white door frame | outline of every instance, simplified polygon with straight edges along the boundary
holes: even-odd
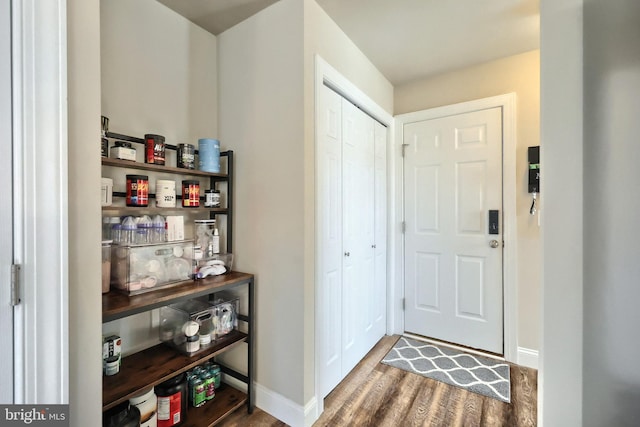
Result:
[[[395,126],[394,150],[391,159],[395,167],[395,193],[402,196],[396,204],[395,216],[402,220],[404,216],[403,161],[401,153],[401,146],[403,139],[403,124],[432,119],[501,106],[503,113],[503,157],[502,161],[503,177],[503,274],[504,358],[511,362],[517,362],[517,292],[518,288],[517,275],[516,169],[516,97],[515,92],[497,96],[399,115],[394,118]],[[404,238],[402,234],[395,234],[395,263],[398,267],[395,271],[394,287],[391,292],[394,297],[392,315],[393,333],[404,334],[404,311],[401,306],[404,296]]]
[[[11,292],[10,288],[11,266],[13,262],[13,198],[11,194],[12,178],[12,156],[3,154],[0,166],[0,180],[4,194],[9,194],[0,206],[0,240],[3,244],[0,247],[0,330],[6,344],[13,344],[13,309],[11,305]],[[9,2],[1,2],[0,7],[0,149],[2,153],[12,153],[12,143],[11,64],[11,8]],[[6,367],[0,370],[0,404],[14,403],[14,378],[13,369],[7,369],[14,364],[13,345],[3,345],[0,349],[0,366]]]
[[[387,229],[391,231],[390,225],[395,219],[392,214],[394,207],[393,202],[396,198],[393,193],[393,189],[388,179],[393,176],[390,161],[390,154],[392,150],[393,124],[393,117],[318,55],[315,55],[315,100],[316,122],[319,109],[318,100],[318,94],[325,82],[329,83],[334,90],[353,102],[379,121],[387,126],[388,130],[387,155],[388,178],[387,183],[388,192],[387,217]],[[322,340],[325,314],[319,304],[315,304],[315,344],[314,373],[315,409],[314,414],[305,414],[308,421],[316,420],[324,409],[322,392],[320,388],[321,362],[324,350]],[[322,263],[321,242],[320,236],[322,232],[320,228],[321,223],[318,219],[321,213],[316,203],[315,210],[315,302],[320,301],[319,288],[322,279],[321,268]],[[390,280],[390,272],[392,267],[389,256],[392,252],[389,247],[387,258],[387,307],[389,307],[392,284]],[[316,142],[315,163],[316,172],[315,177],[315,193],[318,193],[318,183],[319,159]],[[394,333],[389,324],[390,311],[387,309],[387,334]],[[390,246],[393,239],[390,232],[388,239]]]
[[[20,295],[21,303],[15,307],[14,400],[15,404],[65,404],[69,402],[68,325],[68,231],[67,191],[68,187],[67,140],[67,55],[66,20],[67,12],[65,0],[12,0],[12,75],[13,144],[14,248],[14,263],[22,265]]]

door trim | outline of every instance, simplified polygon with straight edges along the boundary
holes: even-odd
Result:
[[[68,224],[67,63],[66,2],[62,0],[46,1],[12,1],[12,83],[14,192],[14,263],[23,265],[21,279],[21,302],[14,310],[15,357],[14,364],[14,404],[36,403],[63,404],[69,403],[68,296]]]
[[[395,135],[392,161],[395,167],[395,191],[401,198],[396,204],[395,216],[404,220],[403,160],[401,153],[401,146],[403,139],[403,125],[420,120],[428,120],[501,106],[503,114],[503,157],[502,161],[503,183],[503,237],[504,241],[503,256],[503,310],[504,358],[510,362],[517,362],[517,315],[518,293],[517,270],[517,231],[516,196],[516,93],[501,95],[399,115],[394,118]],[[396,244],[397,249],[395,262],[398,267],[395,271],[395,286],[392,292],[400,297],[395,302],[404,300],[404,238],[401,234]],[[395,309],[393,313],[393,333],[404,333],[404,310]]]

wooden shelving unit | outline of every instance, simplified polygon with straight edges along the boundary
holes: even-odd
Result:
[[[239,345],[247,344],[247,376],[216,361],[223,373],[243,382],[248,386],[245,393],[225,384],[217,391],[214,399],[200,408],[189,407],[183,426],[192,427],[213,426],[240,407],[246,404],[248,412],[252,412],[254,407],[253,377],[254,373],[254,275],[246,273],[231,271],[223,275],[207,277],[201,280],[189,280],[130,297],[115,290],[102,295],[102,323],[109,322],[178,302],[205,296],[240,286],[248,286],[248,313],[238,313],[238,320],[246,323],[246,333],[236,330],[218,339],[205,350],[190,357],[167,345],[160,344],[123,358],[119,374],[112,376],[103,376],[103,411],[110,409],[148,388],[157,385],[189,370]],[[140,170],[168,174],[209,178],[210,188],[214,188],[218,182],[226,183],[226,207],[222,208],[168,208],[111,206],[102,208],[103,213],[139,215],[146,213],[187,212],[208,212],[212,220],[218,215],[226,215],[227,252],[232,252],[232,225],[233,151],[221,152],[221,158],[226,158],[226,173],[215,173],[108,158],[102,158],[102,167]],[[143,144],[143,139],[108,132],[107,137]],[[114,197],[122,197],[121,193],[114,193]],[[175,145],[166,147],[175,150]]]

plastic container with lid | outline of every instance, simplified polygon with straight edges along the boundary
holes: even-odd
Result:
[[[185,207],[196,208],[200,206],[200,186],[198,180],[182,180],[182,206]]]
[[[171,379],[154,387],[157,398],[157,427],[173,427],[182,424],[186,418],[188,397],[187,394],[187,383],[185,374],[181,374]]]
[[[156,182],[156,206],[165,208],[169,207],[176,207],[176,196],[175,181],[171,180],[162,180],[158,179]]]
[[[102,243],[102,293],[107,293],[110,289],[111,263],[111,248],[113,241],[111,240],[103,240]]]
[[[207,138],[200,138],[198,142],[199,160],[198,164],[200,170],[212,173],[220,173],[220,141],[215,139]]]
[[[205,201],[204,203],[205,207],[210,208],[219,208],[221,205],[221,200],[220,191],[215,189],[208,189],[206,190],[205,191]]]
[[[126,205],[132,207],[148,207],[148,193],[149,185],[148,176],[144,175],[132,175],[126,175]]]
[[[132,405],[127,401],[126,401],[108,410],[103,413],[103,427],[140,427],[140,411],[137,407]]]
[[[140,427],[157,427],[157,396],[155,395],[153,387],[129,399],[129,403],[139,409],[140,413]]]
[[[165,137],[161,135],[151,134],[145,134],[145,163],[160,165],[165,165]]]
[[[111,206],[112,204],[113,183],[113,179],[104,177],[101,177],[101,206]]]

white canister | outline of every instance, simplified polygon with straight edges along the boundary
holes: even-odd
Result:
[[[111,206],[112,204],[113,183],[113,179],[102,177],[101,180],[101,206]]]
[[[156,180],[156,206],[165,208],[174,207],[176,206],[176,200],[175,181],[169,180]]]
[[[129,401],[131,405],[135,406],[139,409],[141,417],[140,418],[141,422],[139,427],[157,427],[157,397],[154,391],[153,386],[148,390],[146,390],[140,394],[131,398]]]

